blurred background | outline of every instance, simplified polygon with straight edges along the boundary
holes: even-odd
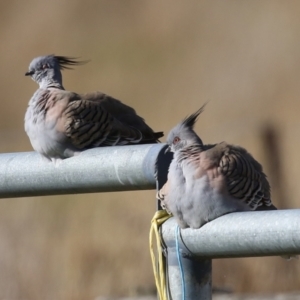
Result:
[[[300,161],[299,157],[300,137],[300,83],[300,2],[273,0],[218,0],[212,1],[148,0],[98,0],[82,1],[78,0],[26,1],[9,0],[0,2],[0,67],[1,106],[0,111],[0,152],[33,151],[23,128],[23,120],[28,101],[37,88],[36,84],[24,75],[33,57],[49,54],[73,56],[92,60],[87,64],[63,73],[65,89],[81,93],[98,90],[113,96],[134,107],[154,130],[167,132],[182,118],[198,109],[204,102],[210,101],[195,128],[205,143],[227,142],[244,146],[262,163],[271,182],[275,206],[282,208],[296,208],[300,206]],[[155,293],[148,246],[149,224],[155,210],[155,191],[135,192],[10,199],[0,199],[0,299],[95,299],[100,296],[130,296]],[[300,289],[300,261],[288,262],[274,256],[270,258],[227,259],[214,261],[213,285],[238,293],[263,293],[295,291]]]

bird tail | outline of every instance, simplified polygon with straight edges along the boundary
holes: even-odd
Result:
[[[277,210],[277,208],[272,204],[270,205],[262,205],[256,208],[255,210],[258,211],[274,210]]]
[[[154,138],[155,138],[157,142],[159,142],[159,138],[163,137],[164,135],[164,133],[162,132],[154,132]]]

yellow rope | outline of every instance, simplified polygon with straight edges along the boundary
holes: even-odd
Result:
[[[159,228],[165,221],[172,216],[165,210],[158,210],[152,219],[151,224],[149,239],[150,247],[150,252],[152,263],[155,280],[156,285],[160,300],[168,300],[166,284],[165,265],[165,259],[163,253],[161,237],[159,232]],[[156,238],[156,248],[158,256],[158,263],[156,262],[156,258],[153,244],[154,242],[154,238]]]

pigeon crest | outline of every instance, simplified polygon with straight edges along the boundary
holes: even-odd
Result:
[[[172,129],[168,135],[167,139],[167,143],[169,146],[168,150],[174,152],[187,146],[189,146],[193,144],[196,145],[203,145],[202,141],[198,135],[194,132],[194,126],[197,120],[199,115],[203,112],[205,107],[207,103],[203,104],[201,108],[191,115],[187,117]]]
[[[29,71],[25,73],[25,76],[31,76],[32,79],[40,85],[40,88],[45,88],[52,87],[63,88],[62,83],[62,77],[61,70],[70,69],[74,66],[85,64],[88,61],[80,61],[76,58],[64,56],[46,55],[48,56],[41,56],[33,59],[29,66]]]

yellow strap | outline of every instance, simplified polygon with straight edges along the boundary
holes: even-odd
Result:
[[[156,285],[160,300],[168,300],[167,293],[166,281],[165,268],[165,259],[163,255],[162,243],[161,236],[159,232],[159,228],[165,221],[172,216],[165,210],[158,210],[152,219],[151,224],[149,239],[150,247],[150,252],[152,263],[155,280]],[[156,238],[156,246],[158,257],[158,263],[156,262],[156,258],[153,245],[154,241],[154,238]]]

